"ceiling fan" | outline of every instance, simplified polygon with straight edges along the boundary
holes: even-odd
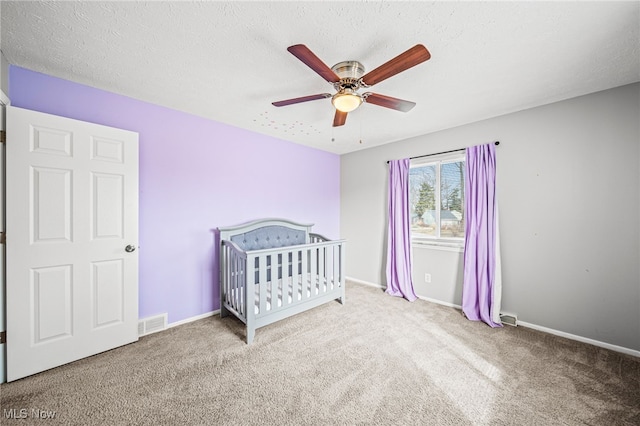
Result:
[[[325,93],[284,100],[272,103],[275,107],[280,107],[315,100],[331,98],[336,111],[332,127],[343,126],[346,122],[347,114],[357,108],[364,102],[404,112],[409,111],[415,106],[414,102],[404,100],[370,92],[358,93],[359,88],[367,88],[425,61],[431,58],[429,51],[422,45],[418,44],[366,74],[363,65],[357,61],[343,61],[330,68],[307,47],[302,44],[296,44],[286,49],[327,81],[333,85],[337,93],[333,94]]]

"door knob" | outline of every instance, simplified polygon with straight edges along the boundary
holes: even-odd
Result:
[[[128,245],[125,247],[125,251],[131,253],[129,252],[134,252],[136,249],[137,248],[133,245]]]

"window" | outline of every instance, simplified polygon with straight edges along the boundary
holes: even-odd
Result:
[[[409,198],[411,219],[411,233],[413,242],[445,242],[462,244],[464,239],[464,184],[465,162],[464,152],[441,157],[433,157],[412,161],[409,175],[410,181],[410,194]]]

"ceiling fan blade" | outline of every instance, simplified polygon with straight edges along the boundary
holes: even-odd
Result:
[[[420,44],[418,44],[408,50],[366,74],[362,78],[362,80],[366,85],[371,86],[421,63],[429,59],[431,56],[426,47]]]
[[[413,108],[416,104],[415,102],[408,101],[379,94],[373,93],[368,92],[368,93],[363,94],[366,103],[374,104],[380,106],[404,112],[407,112]]]
[[[340,77],[320,59],[308,48],[302,44],[297,44],[287,48],[287,50],[295,56],[327,81],[331,83],[335,83],[340,81]]]
[[[347,115],[348,113],[340,111],[336,109],[336,113],[335,114],[333,123],[333,127],[343,126],[346,122]]]
[[[325,94],[320,94],[307,96],[285,100],[274,102],[273,101],[272,105],[279,107],[315,100],[324,99],[332,97],[332,95],[327,93],[323,93]]]

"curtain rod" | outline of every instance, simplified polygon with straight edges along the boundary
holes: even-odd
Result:
[[[467,148],[460,148],[462,149],[458,149],[441,152],[423,155],[411,157],[408,159],[415,159],[420,158],[437,155],[455,152],[462,151],[463,151]],[[499,145],[500,143],[499,141],[495,141],[494,144],[495,145]],[[387,161],[387,163],[388,165],[390,161]]]

